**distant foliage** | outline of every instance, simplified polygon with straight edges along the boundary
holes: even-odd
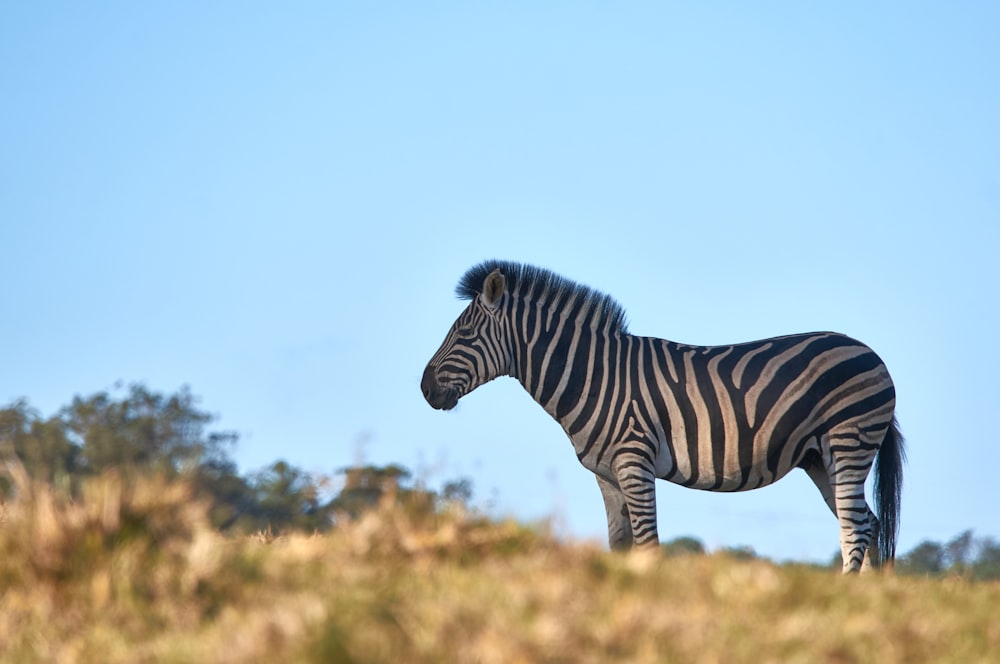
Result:
[[[943,543],[925,539],[904,555],[898,556],[895,562],[895,570],[897,574],[912,576],[943,577],[947,576],[958,577],[973,581],[990,580],[1000,580],[1000,542],[991,537],[975,537],[973,530],[966,530],[947,542]],[[833,555],[830,566],[839,569],[841,565],[840,553]]]
[[[926,540],[920,543],[898,561],[896,567],[897,573],[913,575],[938,576],[948,575],[965,577],[971,580],[1000,580],[1000,542],[991,537],[976,537],[972,530],[967,530],[946,543],[942,543]]]
[[[706,549],[702,541],[694,537],[686,536],[682,536],[661,544],[661,550],[664,554],[669,556],[682,555],[702,555],[706,553]]]
[[[240,474],[231,455],[239,439],[235,432],[208,430],[215,417],[197,407],[198,401],[186,387],[172,394],[159,394],[138,383],[112,393],[106,392],[75,398],[51,417],[44,418],[23,399],[0,409],[0,470],[6,458],[16,464],[30,482],[46,484],[70,498],[79,499],[86,483],[110,472],[127,484],[139,476],[183,481],[206,506],[211,526],[218,530],[242,533],[322,532],[357,520],[368,512],[391,503],[416,516],[434,515],[451,505],[468,506],[474,493],[471,480],[461,478],[444,482],[440,491],[433,491],[415,481],[411,472],[399,464],[344,467],[332,478],[307,472],[281,459],[246,475]],[[930,576],[958,576],[971,580],[1000,579],[1000,544],[992,537],[978,537],[969,529],[946,543],[925,540],[895,561],[898,574]],[[664,555],[705,555],[705,545],[694,537],[680,537],[661,544]],[[19,488],[8,473],[0,472],[0,519],[4,512],[3,503],[15,497]],[[735,559],[745,560],[760,558],[751,547],[728,547],[717,551]],[[830,563],[840,569],[839,552]]]
[[[743,545],[744,546],[734,546],[721,548],[719,552],[736,560],[753,560],[758,557],[755,550],[752,547]]]
[[[197,408],[197,400],[186,387],[169,396],[154,392],[141,385],[131,385],[117,396],[103,391],[87,397],[77,397],[53,416],[45,419],[23,399],[0,410],[0,462],[4,456],[16,459],[30,480],[51,485],[71,496],[78,496],[86,480],[113,471],[127,481],[138,476],[160,476],[167,480],[183,478],[208,505],[211,524],[217,529],[240,532],[327,531],[340,519],[354,519],[388,498],[431,512],[446,502],[467,502],[472,496],[471,482],[465,478],[445,483],[441,495],[414,485],[410,471],[398,465],[348,467],[340,471],[344,486],[334,495],[332,479],[304,471],[283,460],[246,475],[240,475],[231,454],[239,438],[234,432],[208,431],[214,416]],[[0,473],[0,501],[12,498],[18,489],[9,477]]]
[[[99,475],[112,467],[126,474],[156,472],[169,476],[202,474],[210,481],[235,470],[228,452],[237,439],[232,432],[205,433],[205,427],[213,418],[195,407],[196,400],[186,388],[168,396],[152,392],[141,385],[131,385],[123,397],[115,398],[104,391],[88,397],[78,397],[52,417],[44,419],[22,399],[0,411],[0,443],[8,453],[16,455],[32,479],[44,481],[75,491],[84,477]],[[0,495],[9,495],[13,488],[9,479],[0,479]]]
[[[406,497],[411,490],[405,488],[411,477],[411,473],[401,466],[395,464],[383,467],[367,465],[340,469],[345,482],[339,494],[334,500],[332,504],[336,512],[347,518],[358,518],[362,513],[375,507],[387,495],[392,494],[398,496],[401,492]]]

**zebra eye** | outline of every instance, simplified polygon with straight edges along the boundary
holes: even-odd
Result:
[[[462,327],[455,332],[459,338],[468,339],[472,338],[476,336],[476,331],[474,328]]]

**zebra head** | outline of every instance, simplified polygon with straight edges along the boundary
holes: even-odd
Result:
[[[509,339],[503,323],[506,280],[500,269],[495,269],[486,276],[481,289],[454,323],[441,346],[426,366],[421,383],[422,393],[432,408],[446,410],[453,409],[459,399],[481,385],[507,373],[510,365]]]

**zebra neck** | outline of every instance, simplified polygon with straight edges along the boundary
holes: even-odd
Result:
[[[592,397],[591,388],[604,377],[610,368],[607,364],[607,352],[618,347],[629,335],[591,327],[574,321],[555,320],[549,331],[539,330],[532,336],[521,334],[514,345],[516,351],[512,374],[541,406],[565,427],[572,422]]]

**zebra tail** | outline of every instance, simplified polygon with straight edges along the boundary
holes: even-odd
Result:
[[[896,542],[899,526],[900,505],[902,482],[902,468],[905,461],[904,439],[899,429],[898,421],[894,417],[876,456],[875,467],[874,491],[879,530],[877,535],[879,559],[880,565],[892,564],[895,558]]]

